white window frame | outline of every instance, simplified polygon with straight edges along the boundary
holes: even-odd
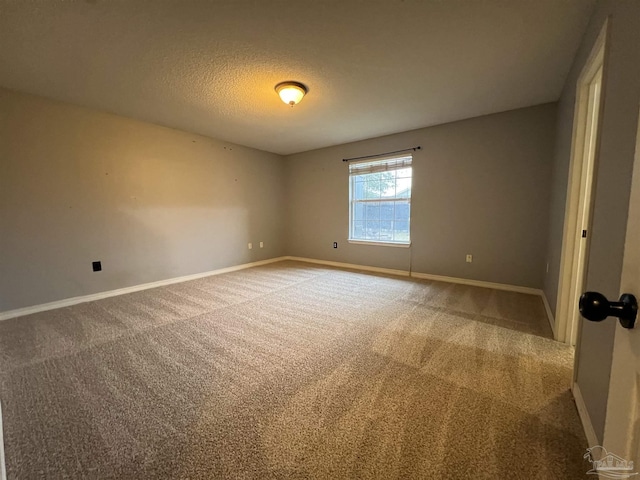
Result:
[[[413,154],[398,154],[387,157],[381,157],[349,163],[349,222],[348,243],[352,244],[373,245],[407,248],[411,246],[411,198],[413,191]],[[398,241],[369,240],[365,239],[353,238],[354,222],[354,212],[356,204],[360,203],[377,202],[405,202],[409,204],[409,215],[408,219],[409,231],[409,238],[408,242]],[[390,171],[411,168],[411,179],[412,181],[411,192],[408,198],[388,197],[377,199],[369,199],[355,200],[353,197],[354,176],[359,174],[354,171],[359,166],[363,166],[376,163],[385,164],[386,168],[382,168],[369,172],[363,172],[359,173],[373,173],[376,171]]]

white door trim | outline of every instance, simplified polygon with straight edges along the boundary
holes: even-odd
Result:
[[[0,403],[0,480],[6,480],[6,475],[5,456],[4,449],[3,428],[2,417],[1,400]]]
[[[605,61],[609,19],[604,24],[579,77],[577,82],[570,165],[565,212],[556,317],[556,332],[557,340],[567,343],[575,341],[576,335],[571,316],[574,300],[571,291],[582,290],[584,278],[576,278],[576,258],[578,241],[577,232],[582,227],[585,205],[580,205],[581,198],[581,185],[585,171],[583,162],[585,150],[584,146],[587,129],[589,90],[592,79],[601,68],[603,72],[603,86],[604,82]],[[588,178],[587,194],[582,196],[586,202],[593,203],[593,196],[589,193],[595,189],[595,174]],[[603,102],[601,96],[599,104],[599,117],[601,117]],[[595,147],[594,164],[597,160],[597,142]],[[586,218],[584,223],[590,224],[590,218]],[[595,171],[595,165],[591,165],[591,171]]]

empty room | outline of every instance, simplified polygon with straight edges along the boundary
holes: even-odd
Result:
[[[640,0],[470,0],[212,1],[0,0],[0,479],[539,479],[632,478],[640,465],[640,340],[635,324],[640,283],[640,158],[638,116],[640,101]]]

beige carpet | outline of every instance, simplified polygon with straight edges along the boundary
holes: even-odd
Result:
[[[279,263],[0,322],[0,397],[2,401],[8,479],[137,479],[154,478],[215,479],[583,479],[590,465],[583,460],[586,442],[568,389],[573,355],[569,348],[552,340],[540,297],[465,286],[369,274],[290,262]]]

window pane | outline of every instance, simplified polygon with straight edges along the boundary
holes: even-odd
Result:
[[[396,198],[411,198],[411,178],[397,178],[396,181]]]
[[[396,221],[405,221],[405,222],[409,220],[410,206],[408,202],[397,201],[399,202],[395,202],[395,213],[394,217]]]
[[[366,180],[365,175],[351,175],[352,179],[357,182],[362,182]]]
[[[403,232],[408,233],[409,229],[409,222],[394,222],[395,230],[397,232]]]
[[[354,200],[360,200],[364,198],[364,192],[365,188],[364,184],[364,180],[359,178],[360,177],[356,177],[353,182],[352,185],[352,189],[351,193]]]
[[[377,219],[373,220],[368,220],[365,224],[365,238],[373,240],[379,240],[380,230],[380,221]]]
[[[385,222],[384,220],[380,222],[380,241],[394,241],[394,222],[390,220]]]
[[[364,238],[368,240],[378,241],[379,235],[379,228],[378,221],[373,222],[366,222],[364,226]]]
[[[364,204],[360,203],[355,203],[353,207],[353,220],[357,222],[357,221],[361,221],[364,220],[365,216],[365,208]]]
[[[394,212],[395,202],[380,202],[380,220],[388,220],[390,221],[394,219]]]
[[[365,208],[365,220],[379,220],[380,216],[380,202],[367,202],[363,204]]]
[[[378,240],[379,230],[380,206],[379,202],[367,202],[363,204],[363,209],[365,213],[363,225],[363,238],[370,240]]]
[[[380,198],[381,194],[382,185],[379,180],[372,179],[368,179],[364,185],[364,198],[369,199],[375,199]]]
[[[401,223],[395,223],[394,233],[393,237],[393,241],[397,241],[408,242],[409,240],[409,223],[399,222]]]
[[[381,196],[389,198],[394,198],[396,189],[396,174],[395,170],[390,172],[384,172],[380,173],[381,178],[380,182],[381,182],[380,192],[381,190]]]
[[[352,234],[354,239],[363,239],[364,237],[364,222],[360,221],[355,221],[353,224],[353,230]]]

